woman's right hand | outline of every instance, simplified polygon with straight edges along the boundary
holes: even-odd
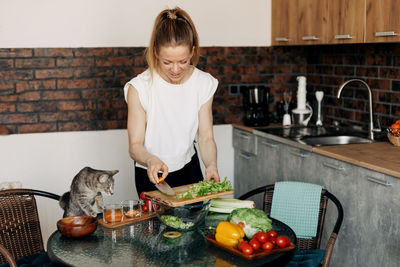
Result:
[[[161,177],[165,179],[167,177],[168,173],[168,166],[162,161],[157,157],[153,155],[148,159],[146,163],[147,167],[147,173],[150,181],[154,184],[158,184],[159,182],[159,173],[163,173]]]

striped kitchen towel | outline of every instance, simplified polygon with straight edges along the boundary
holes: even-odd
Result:
[[[283,222],[293,229],[297,237],[302,238],[311,238],[316,236],[317,232],[318,220],[320,203],[322,186],[314,184],[299,182],[291,182],[279,182],[275,183],[270,216]]]

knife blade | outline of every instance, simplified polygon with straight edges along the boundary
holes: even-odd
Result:
[[[168,195],[172,196],[176,194],[174,190],[164,181],[164,179],[160,178],[163,180],[157,184],[155,184],[156,188],[161,192],[167,195]]]

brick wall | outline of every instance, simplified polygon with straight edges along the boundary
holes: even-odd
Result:
[[[314,101],[314,90],[321,90],[325,92],[325,117],[329,121],[334,119],[366,125],[368,121],[367,97],[366,90],[357,86],[345,89],[342,99],[336,101],[335,96],[339,84],[350,78],[358,77],[367,81],[373,90],[374,110],[383,125],[388,125],[394,118],[400,118],[400,68],[397,67],[400,60],[400,46],[396,44],[373,44],[369,45],[354,45],[291,47],[207,47],[202,49],[202,56],[198,67],[214,75],[220,81],[214,102],[213,111],[215,125],[242,121],[243,114],[241,91],[232,92],[233,85],[240,89],[243,85],[266,85],[271,89],[270,110],[275,113],[275,102],[280,101],[282,92],[290,90],[295,92],[297,85],[296,76],[306,74],[308,81],[308,101]],[[0,49],[0,134],[8,134],[65,131],[78,131],[126,128],[127,107],[124,101],[122,88],[126,81],[145,70],[144,48],[27,48],[25,49]]]

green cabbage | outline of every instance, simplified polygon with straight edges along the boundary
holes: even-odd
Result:
[[[258,209],[252,208],[239,208],[233,210],[228,217],[228,221],[235,224],[239,224],[241,221],[244,225],[243,229],[247,238],[251,239],[255,233],[260,232],[267,232],[272,229],[271,221],[265,213],[264,211]]]

